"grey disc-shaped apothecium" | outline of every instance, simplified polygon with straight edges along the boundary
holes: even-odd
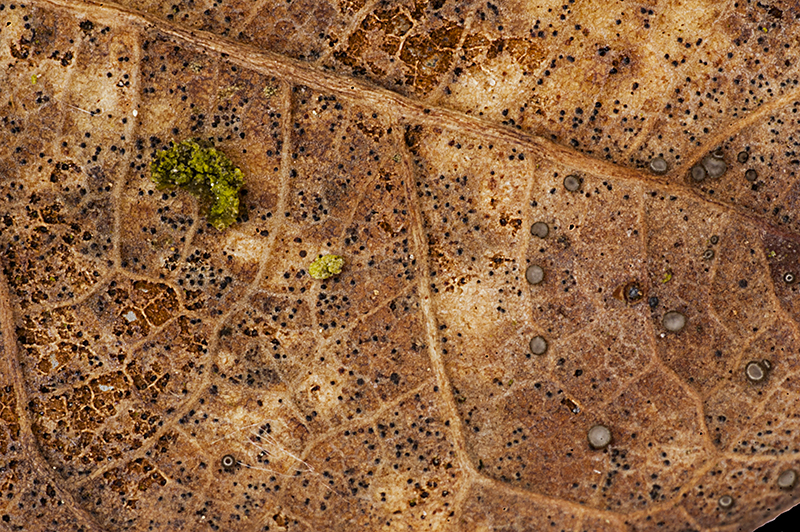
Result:
[[[703,158],[701,163],[707,173],[709,177],[714,178],[720,177],[724,174],[727,169],[727,166],[724,160],[720,158],[712,156],[707,156]]]
[[[531,351],[534,355],[542,355],[546,352],[548,347],[547,342],[544,338],[540,336],[536,336],[529,342],[529,347]]]
[[[691,168],[691,176],[694,181],[698,182],[703,181],[706,177],[707,173],[703,166],[697,165]]]
[[[728,495],[724,495],[719,498],[718,503],[721,508],[726,509],[730,508],[734,504],[734,500],[732,496]]]
[[[549,233],[549,229],[548,225],[544,222],[539,221],[532,224],[531,229],[531,235],[541,238],[545,238]]]
[[[610,429],[603,425],[593,425],[587,433],[587,438],[591,447],[595,449],[603,449],[611,442],[612,436]]]
[[[221,465],[225,468],[230,468],[234,466],[237,462],[234,456],[229,454],[222,456],[221,463]]]
[[[758,174],[756,170],[752,169],[748,169],[745,173],[745,179],[752,182],[756,181],[758,177]]]
[[[749,159],[749,153],[746,151],[742,151],[737,154],[737,161],[742,164],[746,163]]]
[[[527,268],[525,276],[528,283],[534,285],[538,284],[542,282],[544,277],[544,270],[540,266],[536,265],[532,265]]]
[[[563,183],[564,187],[569,191],[573,192],[579,190],[581,183],[579,177],[575,175],[569,175],[565,177]]]
[[[751,361],[746,365],[745,372],[747,379],[753,382],[759,382],[763,381],[766,376],[767,371],[765,367],[760,363],[755,361]]]
[[[785,490],[791,489],[795,486],[797,479],[797,472],[791,468],[780,473],[777,482],[778,487]]]
[[[665,174],[668,170],[668,164],[663,157],[656,157],[650,161],[649,165],[650,169],[654,174],[659,175]]]
[[[677,332],[683,329],[686,323],[686,317],[679,312],[675,311],[669,311],[664,315],[663,320],[663,325],[665,329],[671,332]]]
[[[790,284],[794,282],[795,280],[795,276],[792,272],[788,272],[784,274],[783,279],[785,283]]]

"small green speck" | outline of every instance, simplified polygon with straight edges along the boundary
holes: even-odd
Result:
[[[36,85],[38,78],[37,74],[32,74],[31,77],[31,83]]]
[[[227,100],[231,98],[231,97],[242,89],[242,87],[238,85],[232,85],[221,89],[218,93],[218,98],[221,100]]]
[[[401,157],[400,154],[395,154],[392,158],[392,159],[395,163],[399,163],[401,161]]]
[[[768,250],[767,252],[767,256],[770,258],[774,258],[777,255],[775,251]]]
[[[673,276],[671,272],[667,271],[665,272],[661,282],[664,283],[665,283],[669,282],[672,278]]]
[[[171,148],[157,152],[151,166],[151,180],[161,188],[176,186],[187,190],[202,201],[208,222],[219,230],[225,229],[236,221],[239,211],[239,191],[243,184],[243,174],[239,168],[235,167],[228,157],[216,149],[212,143],[198,139],[190,139],[177,144],[173,142]]]
[[[328,254],[320,257],[313,261],[309,268],[309,274],[315,279],[323,280],[328,278],[341,272],[345,262],[344,258],[340,256]]]
[[[270,98],[275,95],[278,91],[278,86],[268,85],[262,90],[262,94],[267,98]]]

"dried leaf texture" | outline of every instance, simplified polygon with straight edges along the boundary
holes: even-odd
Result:
[[[0,3],[0,368],[0,523],[9,530],[413,530],[750,531],[798,502],[800,465],[800,245],[797,132],[800,11],[792,2],[526,2],[324,0],[89,3],[73,0]],[[211,227],[191,194],[155,188],[148,175],[154,152],[189,136],[212,140],[247,176],[239,221],[224,232]],[[342,274],[316,281],[307,272],[314,259],[327,253],[345,258]],[[607,447],[589,432],[597,424],[611,431]],[[547,224],[547,235],[531,234],[536,222]]]

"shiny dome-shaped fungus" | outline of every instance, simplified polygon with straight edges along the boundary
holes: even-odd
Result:
[[[690,172],[692,178],[695,182],[699,182],[703,181],[706,177],[706,171],[703,166],[697,165],[692,167]]]
[[[737,155],[737,161],[742,164],[746,163],[749,159],[749,153],[746,151],[740,151]]]
[[[587,439],[591,447],[595,449],[602,449],[608,446],[611,441],[612,437],[610,429],[603,425],[594,425],[587,431]]]
[[[745,374],[748,380],[754,383],[757,383],[762,381],[766,378],[768,369],[763,363],[756,361],[751,361],[746,365],[745,370]]]
[[[728,495],[723,495],[718,499],[718,503],[721,509],[727,509],[733,506],[734,502],[734,500],[732,496]]]
[[[794,469],[789,469],[781,472],[777,480],[777,484],[779,488],[786,490],[792,489],[795,485],[797,480],[797,473]]]
[[[529,346],[531,352],[535,355],[543,355],[547,350],[548,345],[545,339],[540,336],[536,336],[530,341]]]
[[[704,157],[701,163],[710,178],[716,178],[722,176],[728,168],[725,161],[720,157],[714,155]]]
[[[751,182],[755,182],[758,177],[758,175],[757,171],[751,168],[752,169],[748,169],[745,173],[745,179]]]
[[[549,233],[549,228],[547,224],[540,221],[533,223],[530,230],[532,235],[541,238],[545,238]]]
[[[227,454],[222,457],[220,462],[223,468],[227,469],[231,469],[236,465],[237,461],[234,456],[230,454]]]
[[[675,311],[668,311],[664,316],[662,321],[664,328],[668,331],[673,332],[677,332],[681,331],[684,327],[686,323],[686,317],[682,313]]]
[[[668,164],[663,157],[656,157],[650,161],[649,165],[651,172],[657,175],[661,175],[665,174],[668,170]]]
[[[534,285],[538,284],[542,282],[544,277],[544,270],[540,266],[536,265],[532,265],[527,268],[525,276],[528,283]]]
[[[633,281],[626,284],[623,290],[623,294],[625,299],[628,303],[635,303],[639,301],[644,297],[644,293],[637,281]]]
[[[576,175],[569,175],[565,177],[563,183],[564,187],[569,191],[574,192],[580,188],[581,182],[580,178]]]

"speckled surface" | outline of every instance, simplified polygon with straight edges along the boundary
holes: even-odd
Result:
[[[800,487],[777,483],[800,468],[800,244],[797,133],[800,12],[795,4],[746,2],[496,2],[327,0],[88,3],[72,0],[0,3],[0,493],[0,526],[12,530],[155,530],[750,531],[797,503]],[[246,175],[238,223],[221,232],[204,222],[203,207],[188,193],[156,189],[148,175],[153,154],[173,140],[210,139]],[[321,281],[308,275],[309,265],[321,254],[344,257],[342,273]],[[542,282],[529,284],[525,273],[532,264],[542,268]],[[530,353],[534,337],[545,339],[545,353]],[[748,378],[747,364],[756,364],[765,378]],[[665,317],[671,311],[686,318],[681,328]]]

